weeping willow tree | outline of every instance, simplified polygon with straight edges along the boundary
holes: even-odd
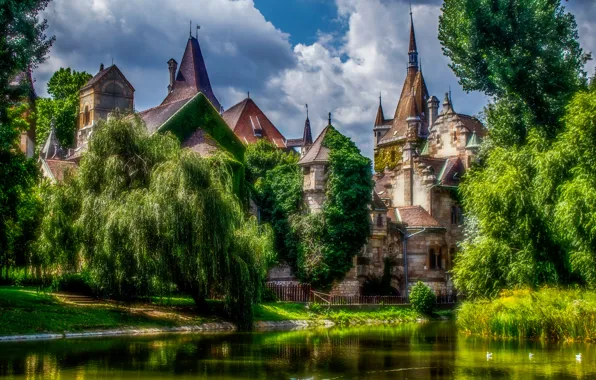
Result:
[[[78,190],[72,193],[78,208],[72,211],[72,224],[63,228],[72,228],[78,238],[78,246],[94,286],[104,295],[120,299],[133,299],[151,294],[162,285],[174,284],[181,291],[191,296],[200,307],[211,296],[223,297],[229,315],[243,327],[248,327],[252,319],[252,305],[259,300],[262,282],[273,250],[270,230],[257,224],[255,217],[247,218],[233,190],[233,159],[223,153],[210,158],[203,158],[191,151],[181,149],[178,140],[172,135],[156,134],[149,136],[143,124],[138,120],[116,118],[98,125],[77,174],[67,186],[72,186]],[[45,246],[51,246],[51,236],[60,237],[60,233],[44,233],[51,228],[59,228],[62,224],[49,222],[42,225]],[[50,214],[60,215],[61,210],[49,210]],[[57,209],[67,202],[56,201]]]

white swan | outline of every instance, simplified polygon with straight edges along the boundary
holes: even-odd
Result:
[[[534,354],[533,353],[529,353],[529,357],[531,360],[534,356]]]
[[[575,356],[577,361],[581,361],[582,359],[582,354],[580,353],[576,355]]]
[[[486,358],[488,359],[492,359],[493,354],[489,352],[486,353]]]

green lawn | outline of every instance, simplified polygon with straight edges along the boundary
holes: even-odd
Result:
[[[318,305],[309,309],[303,304],[277,302],[279,303],[267,303],[257,306],[255,313],[255,320],[271,321],[290,320],[330,320],[340,325],[351,325],[367,323],[390,323],[413,322],[417,321],[421,316],[410,308],[402,308],[387,306],[379,308],[375,310],[362,310],[347,308],[330,308]]]
[[[75,305],[62,303],[52,296],[47,294],[37,292],[30,288],[8,287],[0,287],[0,336],[26,334],[74,332],[86,330],[96,330],[132,327],[168,327],[180,325],[198,324],[204,321],[200,318],[188,317],[182,318],[176,313],[162,312],[158,309],[147,312],[132,308],[107,304],[91,305]]]

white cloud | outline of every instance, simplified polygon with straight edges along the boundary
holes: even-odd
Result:
[[[38,93],[45,94],[45,83],[54,71],[63,66],[96,74],[100,62],[110,64],[112,57],[136,89],[136,106],[140,110],[159,104],[165,95],[168,78],[166,61],[172,57],[179,61],[188,37],[189,19],[200,24],[199,38],[213,87],[223,105],[228,108],[245,97],[247,91],[288,138],[301,136],[304,120],[304,104],[308,103],[314,132],[318,133],[326,125],[327,113],[332,111],[334,126],[354,140],[366,155],[372,156],[372,126],[376,113],[379,91],[383,96],[383,106],[387,117],[393,116],[406,72],[409,31],[409,6],[406,0],[336,0],[340,29],[332,33],[318,32],[316,43],[290,45],[288,35],[266,20],[251,0],[54,0],[44,15],[57,39],[49,61],[36,71]],[[416,1],[413,9],[417,41],[424,73],[430,93],[441,98],[451,87],[456,111],[471,114],[479,113],[487,100],[481,93],[466,94],[461,90],[442,53],[437,36],[441,0]],[[577,17],[582,45],[587,51],[596,50],[595,26],[596,4],[576,1],[569,6]]]

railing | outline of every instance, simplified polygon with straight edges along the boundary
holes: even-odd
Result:
[[[277,300],[287,302],[301,302],[306,303],[310,301],[310,294],[311,290],[310,285],[304,284],[280,284],[272,282],[266,284],[266,287],[272,291],[276,295]]]
[[[408,304],[408,300],[402,296],[364,296],[360,295],[354,296],[344,296],[332,295],[316,291],[311,289],[310,285],[304,284],[282,284],[273,282],[269,282],[265,286],[274,293],[278,301],[287,302],[316,303],[330,305],[404,305]],[[439,292],[437,295],[436,302],[441,305],[454,304],[464,298],[455,294],[450,294]]]

